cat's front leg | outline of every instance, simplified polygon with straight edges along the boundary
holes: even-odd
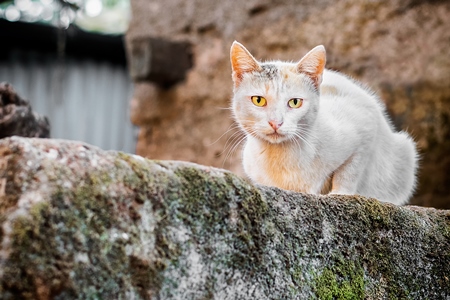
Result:
[[[330,192],[331,192],[331,179],[329,178],[315,178],[317,179],[313,180],[311,186],[307,187],[306,188],[303,192],[311,194],[326,194]]]
[[[362,176],[362,174],[368,161],[368,156],[361,153],[356,153],[344,162],[339,168],[334,171],[332,182],[332,186],[330,194],[336,194],[353,195],[358,193],[357,188]]]

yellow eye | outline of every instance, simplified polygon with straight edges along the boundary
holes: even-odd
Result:
[[[251,99],[253,104],[259,107],[262,107],[266,105],[267,103],[266,99],[264,97],[258,96],[252,96]]]
[[[304,99],[298,98],[293,98],[288,101],[288,106],[292,108],[298,108],[302,106],[303,100]]]

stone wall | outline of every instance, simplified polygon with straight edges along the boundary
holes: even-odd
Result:
[[[407,130],[415,137],[421,152],[420,186],[412,204],[450,208],[450,113],[450,57],[447,52],[450,47],[450,2],[413,0],[341,1],[324,0],[318,1],[263,0],[257,1],[135,0],[131,2],[133,16],[127,36],[128,45],[135,38],[158,37],[175,41],[186,41],[192,44],[194,65],[187,75],[186,80],[169,89],[163,89],[149,82],[135,82],[135,93],[131,102],[131,120],[141,128],[136,153],[152,158],[185,160],[229,169],[242,175],[239,148],[233,148],[242,136],[235,128],[228,108],[232,90],[229,49],[233,40],[241,41],[258,59],[298,60],[310,49],[319,44],[326,45],[328,56],[327,67],[352,75],[377,91],[385,102],[397,128]]]
[[[223,300],[248,299],[448,299],[450,295],[450,255],[450,211],[407,206],[401,207],[357,196],[324,196],[295,193],[274,188],[253,185],[227,171],[184,162],[146,160],[139,156],[103,150],[80,142],[12,137],[0,140],[0,299],[219,299]]]

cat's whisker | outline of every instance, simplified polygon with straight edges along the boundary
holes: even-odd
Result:
[[[296,131],[300,133],[307,138],[315,140],[316,138],[312,132],[310,127],[306,125],[302,124],[297,124]]]
[[[318,140],[317,139],[315,135],[313,133],[309,132],[304,132],[306,133],[302,134],[302,138],[303,137],[309,141],[311,143],[315,143],[313,142]]]
[[[245,137],[245,135],[244,133],[239,131],[240,132],[235,133],[233,136],[233,138],[228,141],[227,140],[226,148],[232,148],[236,142],[237,141],[243,137]]]
[[[301,143],[299,139],[295,137],[297,136],[295,135],[294,134],[291,138],[292,140],[295,144],[298,149],[301,149]]]
[[[225,144],[224,149],[219,155],[219,156],[223,155],[223,153],[227,152],[227,153],[222,164],[222,168],[224,166],[226,162],[234,153],[237,149],[240,143],[241,144],[246,138],[246,133],[242,131],[238,131],[234,132],[227,140]],[[251,128],[247,129],[247,134],[251,135],[256,137],[255,132],[257,131],[254,129]],[[257,122],[254,121],[249,121],[250,124],[253,125]],[[241,127],[237,124],[234,128],[239,128]],[[229,131],[232,130],[231,128]]]
[[[241,132],[239,132],[234,134],[234,136],[231,141],[232,142],[227,141],[227,145],[224,147],[223,151],[220,152],[218,156],[222,156],[225,152],[226,154],[222,162],[222,168],[224,168],[224,166],[227,160],[231,155],[232,149],[233,149],[235,145],[240,143],[242,138],[245,138],[245,135]],[[238,135],[238,134],[239,133],[243,135]]]
[[[218,142],[221,138],[231,131],[234,130],[238,129],[240,126],[238,124],[232,123],[234,124],[231,124],[225,132],[216,140],[210,144],[206,146],[211,146]]]
[[[248,135],[252,136],[256,138],[257,137],[256,132],[257,134],[257,129],[252,128],[246,132],[246,135],[244,132],[240,132],[244,135],[243,136],[234,140],[224,160],[223,165],[224,165],[229,158],[234,155],[234,154],[242,142],[246,140]]]
[[[244,133],[243,136],[239,137],[234,143],[232,147],[231,146],[227,154],[224,159],[222,166],[223,167],[228,159],[232,156],[234,155],[234,153],[237,149],[240,144],[245,140],[246,140],[247,137]]]
[[[218,155],[220,156],[230,147],[232,147],[236,141],[242,137],[241,135],[246,135],[242,132],[240,131],[236,131],[238,132],[233,133],[227,140],[224,146],[224,150]]]
[[[228,148],[231,152],[231,149],[235,147],[236,143],[241,143],[241,139],[246,137],[247,136],[245,131],[244,131],[239,130],[235,132],[230,136],[225,144],[224,148],[225,148],[223,152],[222,153],[226,151]]]
[[[297,137],[306,145],[314,152],[315,152],[315,148],[313,146],[307,139],[297,132],[294,135]]]
[[[295,133],[304,139],[311,143],[311,142],[315,140],[315,136],[311,133],[307,131],[300,131],[302,132],[297,132]]]
[[[292,135],[289,139],[289,141],[294,143],[296,147],[300,149],[301,148],[300,141],[299,143],[298,139],[295,138],[295,134],[293,137]]]
[[[298,137],[313,151],[314,154],[315,152],[315,148],[310,142],[309,143],[307,139],[301,136]]]

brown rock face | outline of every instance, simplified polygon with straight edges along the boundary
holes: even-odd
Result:
[[[449,152],[450,88],[450,57],[448,53],[450,46],[450,3],[446,1],[355,1],[333,1],[329,0],[296,2],[284,0],[274,1],[209,1],[155,0],[150,3],[145,0],[137,0],[132,3],[133,17],[127,37],[129,43],[136,38],[155,37],[178,41],[186,41],[192,44],[194,65],[187,75],[186,80],[169,89],[163,89],[149,82],[136,83],[134,96],[131,102],[131,119],[141,130],[137,148],[138,154],[152,158],[186,160],[229,169],[242,175],[238,142],[242,136],[235,127],[228,107],[232,92],[231,71],[229,60],[229,48],[233,40],[241,41],[258,59],[298,60],[310,49],[319,44],[326,45],[328,56],[328,67],[355,77],[376,91],[385,102],[397,128],[407,130],[416,138],[422,156],[419,188],[412,204],[450,208]]]

